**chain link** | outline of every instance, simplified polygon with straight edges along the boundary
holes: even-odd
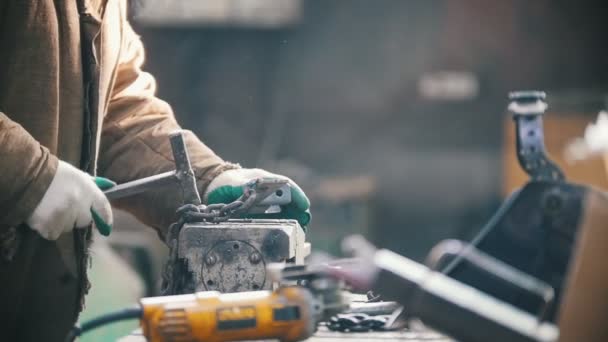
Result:
[[[326,325],[329,330],[343,332],[358,332],[379,331],[386,330],[388,321],[392,315],[374,315],[374,316],[363,313],[345,313],[336,315],[330,318]]]
[[[399,329],[399,325],[394,324],[403,311],[402,307],[389,314],[379,314],[377,315],[365,313],[344,313],[333,316],[325,323],[329,330],[343,332],[357,332],[380,331],[385,331]],[[383,301],[381,295],[369,290],[366,294],[368,300],[364,303],[375,303]]]
[[[248,211],[255,203],[256,197],[256,193],[252,191],[244,194],[239,199],[227,204],[222,203],[206,205],[199,205],[187,204],[177,209],[177,213],[180,218],[181,224],[190,222],[203,221],[215,223],[224,222],[232,218]]]

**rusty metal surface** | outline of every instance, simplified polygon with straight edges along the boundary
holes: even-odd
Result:
[[[189,204],[200,205],[202,202],[198,190],[195,176],[191,165],[182,130],[172,133],[169,135],[174,160],[176,167],[175,174],[182,192],[182,199],[184,204]]]
[[[186,223],[180,230],[177,243],[179,247],[170,266],[177,269],[172,273],[170,281],[175,285],[171,294],[216,290],[224,292],[237,292],[270,289],[271,285],[267,278],[265,266],[271,262],[287,262],[295,264],[303,264],[304,258],[309,252],[309,247],[305,241],[305,233],[296,220],[233,219],[225,222],[215,223],[206,222]]]
[[[239,240],[227,240],[219,242],[209,250],[203,259],[202,268],[202,285],[208,290],[216,290],[222,292],[239,292],[243,289],[255,289],[265,288],[266,280],[265,263],[259,250],[250,244]]]

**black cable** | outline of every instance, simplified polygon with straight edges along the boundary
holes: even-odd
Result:
[[[130,319],[138,319],[142,317],[143,311],[141,307],[135,307],[131,308],[128,308],[113,312],[108,313],[97,317],[85,322],[81,325],[77,324],[73,328],[68,335],[66,339],[67,342],[71,342],[73,341],[84,332],[94,329],[107,324]]]
[[[519,195],[522,189],[517,189],[511,194],[499,208],[497,211],[490,219],[481,229],[473,239],[468,243],[473,247],[477,247],[482,240],[496,227],[499,222],[512,207]],[[442,273],[447,275],[451,273],[457,266],[461,264],[463,257],[462,255],[458,255],[453,259],[451,260],[441,272]]]

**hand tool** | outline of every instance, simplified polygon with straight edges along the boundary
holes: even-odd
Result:
[[[211,290],[223,292],[238,292],[267,289],[271,289],[272,284],[267,273],[266,267],[269,263],[284,262],[292,264],[304,264],[304,259],[310,252],[310,244],[306,242],[304,231],[296,220],[231,219],[223,222],[210,222],[202,220],[192,221],[170,230],[169,239],[170,253],[163,276],[163,295],[169,295]]]
[[[181,190],[183,204],[201,205],[201,198],[199,193],[182,131],[177,131],[169,135],[175,166],[175,170],[117,185],[103,191],[107,198],[111,200],[131,196],[150,190],[170,185],[177,185]],[[254,180],[245,185],[244,193],[253,198],[248,212],[253,214],[266,213],[277,213],[281,211],[280,206],[289,204],[291,200],[291,193],[287,180],[266,178]]]
[[[169,136],[176,169],[175,170],[117,185],[104,192],[108,199],[112,200],[137,194],[152,189],[156,189],[163,186],[170,185],[178,185],[182,192],[183,198],[183,202],[196,205],[201,205],[201,199],[196,184],[196,180],[191,165],[182,131],[176,131]]]

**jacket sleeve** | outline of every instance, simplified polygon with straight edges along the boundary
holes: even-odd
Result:
[[[9,227],[16,226],[24,222],[39,203],[54,177],[59,160],[37,141],[21,126],[12,120],[6,115],[0,112],[0,233]]]
[[[143,72],[141,68],[144,61],[144,50],[140,39],[133,31],[128,23],[125,23],[124,39],[115,81],[102,130],[98,163],[98,171],[100,175],[121,183],[175,169],[168,135],[180,128],[176,121],[169,105],[155,96],[156,87],[154,78],[149,73]],[[162,235],[175,218],[175,211],[182,203],[180,190],[169,186],[163,189],[149,191],[132,197],[113,201],[113,205],[132,213],[142,222],[157,229]],[[199,190],[202,194],[212,179],[225,170],[239,167],[237,165],[225,162],[203,143],[191,131],[185,131],[186,144],[198,183]]]

